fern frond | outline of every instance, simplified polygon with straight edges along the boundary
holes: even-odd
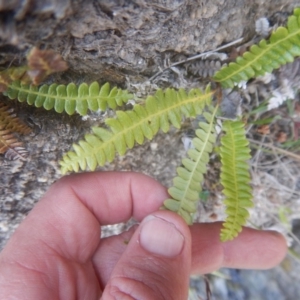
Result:
[[[28,155],[28,151],[21,145],[22,146],[17,146],[13,145],[6,151],[5,155],[4,155],[6,159],[11,160],[15,160],[19,159],[21,160],[25,160]]]
[[[24,123],[13,113],[13,109],[3,103],[0,103],[0,126],[5,127],[6,130],[10,130],[12,132],[17,132],[21,134],[28,134],[31,132],[31,128]]]
[[[100,87],[98,83],[94,82],[90,85],[83,83],[78,86],[73,83],[66,85],[61,85],[55,84],[47,85],[45,84],[39,87],[32,85],[21,84],[20,81],[14,81],[13,83],[8,85],[8,89],[3,93],[11,99],[18,99],[18,101],[22,102],[26,101],[29,105],[33,105],[37,107],[43,107],[47,110],[53,109],[59,113],[65,112],[70,115],[74,114],[76,112],[82,115],[86,115],[88,109],[95,111],[99,109],[104,110],[108,108],[116,109],[117,106],[121,106],[134,96],[128,93],[129,92],[115,87],[111,89],[109,83],[107,83]]]
[[[222,229],[220,237],[222,241],[227,241],[235,238],[242,229],[242,225],[244,225],[249,215],[247,208],[253,207],[251,188],[249,184],[250,182],[249,165],[246,161],[251,158],[250,153],[249,143],[245,136],[244,124],[240,121],[228,121],[223,122],[223,129],[226,133],[222,138],[220,152],[222,165],[221,170],[221,183],[223,186],[223,192],[226,197],[225,201],[227,217]]]
[[[131,149],[135,143],[143,144],[145,138],[150,140],[161,130],[166,133],[169,129],[171,123],[175,128],[180,128],[182,116],[190,117],[202,113],[203,108],[210,103],[213,93],[208,86],[204,93],[198,89],[194,89],[187,93],[182,89],[177,92],[172,89],[168,89],[164,92],[159,89],[154,96],[148,96],[143,105],[136,104],[131,111],[116,111],[116,118],[110,118],[105,121],[110,130],[97,127],[92,128],[94,134],[87,134],[84,141],[80,141],[78,145],[73,145],[75,152],[70,151],[64,155],[60,163],[62,174],[72,170],[77,171],[80,169],[84,170],[88,167],[90,170],[94,170],[98,165],[103,166],[106,162],[110,162],[114,159],[116,152],[123,156],[128,148]]]
[[[201,186],[203,179],[203,174],[206,173],[206,165],[209,160],[209,153],[211,153],[216,139],[215,124],[215,117],[218,107],[214,109],[211,107],[208,109],[212,112],[204,112],[203,115],[207,122],[200,122],[199,127],[196,131],[196,136],[192,141],[194,148],[188,151],[188,157],[182,160],[183,167],[178,167],[177,172],[178,176],[173,179],[173,186],[167,190],[172,198],[165,200],[163,208],[173,211],[182,216],[188,224],[192,224],[192,214],[196,212],[199,199],[199,194],[202,188]]]
[[[13,132],[17,132],[21,134],[27,134],[31,132],[31,128],[24,123],[13,113],[13,109],[9,107],[3,103],[0,103],[0,152],[1,154],[5,153],[5,157],[10,160],[14,160],[19,158],[23,160],[27,155],[27,150],[23,147],[23,143],[18,141],[16,137],[13,134]]]
[[[288,18],[287,28],[283,27],[279,27],[276,31],[272,33],[268,41],[264,39],[260,41],[258,45],[253,45],[248,52],[246,52],[241,56],[236,59],[236,62],[231,63],[227,66],[224,67],[215,74],[214,80],[221,83],[224,88],[232,88],[235,84],[242,81],[246,81],[251,78],[265,74],[267,71],[269,73],[278,68],[282,65],[293,61],[295,56],[300,56],[300,9],[295,9],[294,14]]]
[[[200,76],[204,78],[210,77],[214,76],[214,75],[217,71],[221,69],[223,63],[219,60],[214,60],[204,59],[199,61],[198,61],[190,65],[189,70],[192,74]]]
[[[0,124],[0,153],[2,154],[6,152],[6,157],[10,159],[16,159],[18,158],[23,159],[27,156],[27,152],[24,148],[22,142],[19,142],[13,135],[10,130],[4,128],[6,127]]]

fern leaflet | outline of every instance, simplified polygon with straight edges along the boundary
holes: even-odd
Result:
[[[203,115],[207,122],[200,122],[199,125],[200,128],[196,130],[196,136],[192,141],[194,148],[188,151],[188,158],[181,160],[184,167],[180,167],[176,170],[178,176],[174,178],[173,182],[174,186],[169,188],[168,192],[172,198],[164,201],[164,208],[175,212],[183,217],[188,224],[192,224],[192,214],[196,211],[199,198],[199,194],[201,190],[201,184],[203,180],[203,174],[206,173],[206,165],[209,160],[209,153],[211,153],[216,139],[215,126],[215,117],[218,107],[215,108],[209,107],[209,109],[213,113],[204,112]]]
[[[107,130],[99,127],[92,128],[94,134],[87,134],[84,141],[80,141],[78,145],[73,145],[75,152],[70,151],[65,155],[60,163],[62,174],[72,170],[77,171],[80,169],[85,170],[88,166],[90,170],[95,170],[97,165],[102,166],[107,162],[111,162],[114,159],[116,152],[123,156],[128,148],[131,149],[135,143],[143,144],[145,138],[151,140],[157,133],[160,129],[165,133],[169,131],[170,123],[176,128],[180,128],[182,116],[190,117],[202,113],[203,108],[210,103],[213,94],[208,86],[204,94],[200,89],[193,89],[187,94],[182,88],[177,92],[173,89],[168,89],[164,92],[160,89],[152,96],[148,96],[143,105],[136,104],[131,111],[116,111],[116,118],[108,118],[105,122],[111,130]]]
[[[121,106],[134,96],[126,91],[115,87],[111,89],[109,83],[107,83],[100,87],[98,83],[94,82],[90,85],[83,83],[77,86],[73,83],[66,85],[61,85],[55,84],[47,85],[45,84],[39,87],[32,85],[23,84],[19,81],[15,81],[9,84],[7,90],[3,93],[11,99],[17,99],[21,102],[27,101],[28,105],[33,105],[37,107],[44,107],[47,111],[54,108],[56,112],[61,113],[64,111],[68,114],[71,115],[76,112],[82,115],[86,115],[88,109],[95,111],[99,109],[104,110],[108,108],[116,109],[117,106]]]
[[[249,184],[250,182],[249,165],[246,161],[251,158],[250,153],[249,143],[245,136],[244,124],[240,121],[230,121],[228,120],[223,123],[223,129],[226,133],[222,138],[220,152],[222,165],[221,170],[221,183],[224,187],[223,192],[226,198],[224,202],[227,208],[226,209],[227,217],[222,229],[220,237],[222,241],[226,241],[234,239],[242,229],[242,225],[244,225],[249,215],[247,208],[253,207],[251,188]]]
[[[279,27],[276,31],[271,34],[269,41],[261,40],[258,45],[253,45],[250,50],[237,58],[235,62],[231,63],[227,66],[225,66],[214,75],[214,80],[221,83],[224,88],[232,88],[235,84],[245,80],[246,81],[251,78],[265,74],[267,72],[271,72],[275,69],[279,68],[282,65],[293,61],[295,56],[300,56],[300,48],[299,44],[300,34],[300,9],[298,8],[294,10],[294,14],[288,18],[287,28],[283,27]]]

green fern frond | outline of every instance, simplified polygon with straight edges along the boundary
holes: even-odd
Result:
[[[61,85],[55,84],[47,85],[45,84],[39,87],[32,85],[21,84],[20,81],[15,81],[8,85],[8,89],[3,93],[11,99],[17,99],[21,102],[26,101],[29,105],[33,105],[37,107],[43,107],[47,110],[53,109],[59,113],[65,112],[70,115],[74,114],[76,112],[82,115],[86,115],[88,109],[95,111],[99,109],[104,110],[108,107],[114,109],[122,105],[132,98],[133,96],[126,91],[115,87],[111,89],[109,83],[107,83],[100,87],[98,83],[94,82],[90,85],[83,83],[78,86],[73,83],[66,85]]]
[[[300,8],[294,10],[294,14],[288,18],[287,28],[283,27],[279,27],[276,31],[272,33],[269,40],[261,40],[258,45],[253,45],[250,49],[250,51],[244,53],[243,56],[238,57],[235,62],[225,66],[214,75],[214,80],[221,83],[224,88],[232,88],[234,84],[258,76],[263,75],[267,72],[271,72],[275,69],[279,68],[282,65],[293,61],[295,56],[300,56]]]
[[[193,140],[192,143],[195,148],[188,150],[188,157],[182,160],[183,167],[178,167],[177,172],[178,176],[173,179],[173,187],[168,189],[169,195],[173,198],[165,200],[163,208],[173,211],[182,216],[188,224],[192,224],[192,216],[194,212],[196,212],[199,199],[199,194],[202,188],[201,186],[203,179],[203,174],[206,173],[206,165],[209,160],[209,153],[211,153],[216,139],[215,126],[215,116],[218,108],[209,107],[209,109],[212,113],[208,112],[204,112],[203,115],[207,122],[200,122],[199,127],[196,131],[196,136]]]
[[[251,158],[250,153],[249,143],[245,136],[244,124],[240,121],[228,121],[223,122],[223,129],[226,133],[222,138],[220,152],[222,165],[221,170],[221,183],[224,187],[223,192],[226,198],[224,202],[227,208],[226,209],[227,217],[222,229],[221,230],[221,241],[226,241],[231,240],[236,237],[241,230],[249,215],[247,208],[253,207],[251,188],[249,184],[250,182],[249,165],[246,161]]]
[[[145,138],[151,140],[157,133],[160,129],[166,133],[169,129],[171,123],[175,128],[180,128],[182,116],[190,117],[202,113],[203,108],[210,103],[213,94],[208,86],[204,93],[198,89],[194,89],[187,93],[182,89],[177,92],[173,89],[167,89],[166,91],[158,90],[154,96],[148,96],[143,105],[136,104],[131,111],[116,111],[116,118],[110,118],[105,121],[110,130],[97,127],[92,128],[93,134],[87,134],[84,140],[79,142],[79,145],[73,145],[75,152],[70,151],[64,155],[61,163],[61,170],[63,174],[69,171],[78,171],[80,169],[84,170],[88,167],[91,171],[96,169],[97,165],[102,166],[107,162],[111,162],[114,159],[116,152],[123,156],[128,148],[131,149],[135,143],[143,144]]]

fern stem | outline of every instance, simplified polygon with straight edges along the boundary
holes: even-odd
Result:
[[[271,143],[265,143],[251,139],[249,139],[250,143],[253,144],[258,145],[261,147],[265,147],[270,149],[274,151],[274,152],[268,151],[274,153],[278,153],[289,157],[297,161],[300,161],[300,155],[297,155],[297,154],[286,150],[275,146]]]

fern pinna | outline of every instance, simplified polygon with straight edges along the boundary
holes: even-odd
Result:
[[[99,109],[104,110],[108,108],[116,109],[117,106],[121,106],[133,97],[129,92],[115,87],[111,89],[109,82],[100,87],[96,81],[89,85],[85,83],[82,83],[78,86],[73,83],[69,83],[68,85],[56,84],[47,85],[45,84],[39,87],[35,85],[24,84],[19,81],[14,81],[10,84],[8,84],[7,89],[4,93],[6,95],[11,99],[17,99],[21,102],[26,101],[29,105],[33,105],[37,107],[43,107],[47,110],[53,109],[57,112],[60,113],[64,111],[68,114],[71,115],[76,112],[82,115],[86,115],[88,110],[95,111]]]
[[[294,9],[294,14],[288,18],[287,28],[283,27],[279,27],[276,31],[272,33],[268,41],[264,39],[260,41],[258,45],[253,45],[248,52],[245,52],[242,57],[238,57],[235,62],[230,63],[228,66],[225,66],[214,75],[214,80],[221,83],[222,86],[226,88],[232,88],[237,83],[241,81],[246,81],[251,78],[265,74],[267,72],[271,72],[275,69],[279,68],[280,66],[293,61],[295,56],[300,56],[300,8]]]
[[[98,127],[92,128],[94,134],[87,134],[84,141],[80,141],[78,145],[73,145],[74,152],[70,151],[65,155],[60,163],[62,174],[72,170],[77,171],[80,169],[84,170],[88,167],[90,170],[94,170],[98,165],[103,166],[106,162],[110,162],[114,159],[116,152],[123,156],[128,148],[131,149],[135,143],[143,144],[145,138],[151,140],[157,133],[160,129],[165,133],[169,131],[170,123],[178,129],[181,125],[182,116],[190,117],[202,113],[203,108],[210,103],[213,94],[208,86],[204,93],[198,89],[193,89],[187,94],[182,88],[177,92],[173,89],[168,89],[165,91],[159,90],[152,96],[148,96],[144,105],[135,104],[132,111],[116,111],[116,118],[108,118],[105,122],[110,129],[108,130]]]
[[[250,153],[249,143],[245,135],[244,124],[240,121],[232,121],[228,120],[223,123],[223,129],[225,133],[221,140],[220,154],[222,166],[221,169],[221,183],[223,186],[223,192],[226,198],[224,202],[227,208],[226,209],[227,217],[225,222],[221,231],[221,240],[226,241],[235,238],[242,229],[242,225],[244,225],[249,215],[248,208],[253,207],[250,183],[249,165],[247,161],[251,158]]]
[[[188,150],[188,157],[182,160],[183,167],[178,167],[177,172],[178,176],[174,178],[173,182],[174,186],[168,189],[168,193],[172,198],[164,201],[164,208],[175,212],[182,216],[188,224],[192,224],[192,215],[196,212],[199,199],[199,194],[202,188],[201,186],[203,179],[203,174],[206,173],[206,165],[209,160],[209,154],[213,151],[213,146],[216,140],[215,123],[215,117],[218,107],[214,108],[210,107],[207,109],[211,112],[204,112],[203,116],[207,122],[200,122],[199,127],[196,131],[196,136],[192,142],[194,148]]]

